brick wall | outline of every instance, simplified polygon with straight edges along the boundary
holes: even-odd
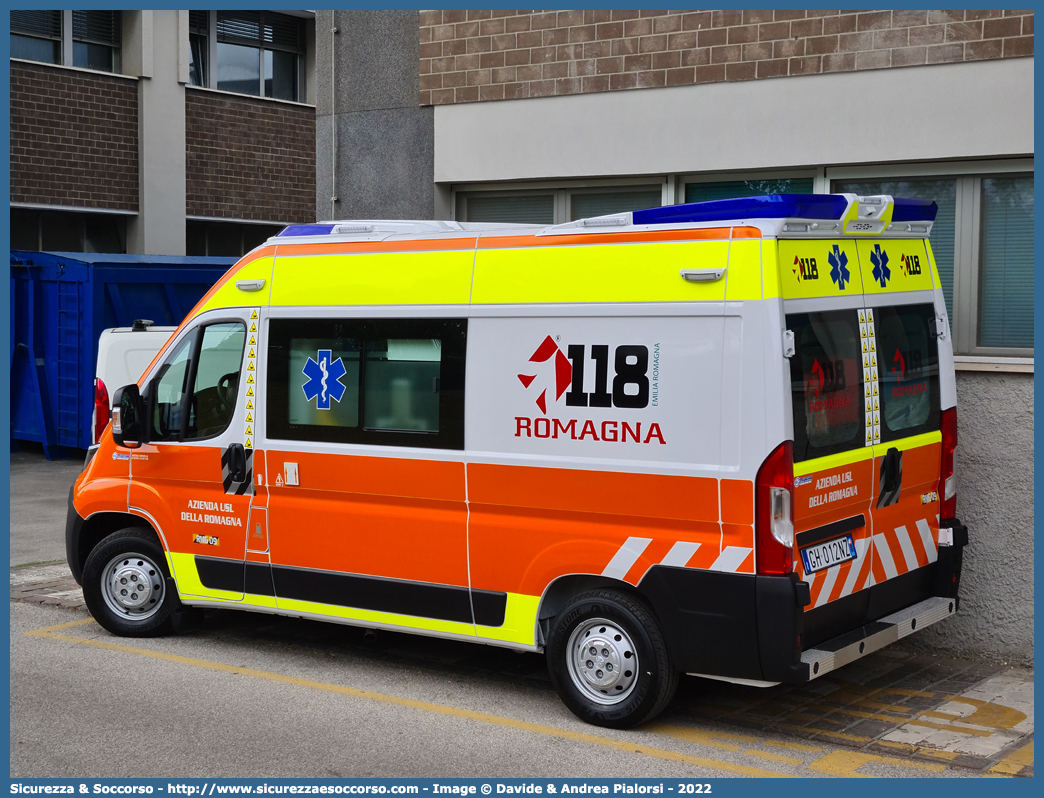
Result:
[[[11,201],[137,211],[139,199],[138,164],[138,81],[14,61],[10,62],[10,159]]]
[[[188,215],[286,222],[310,222],[316,219],[315,113],[313,108],[189,89],[186,93],[186,202]]]
[[[531,11],[434,11],[420,12],[420,105],[429,105],[572,94],[897,67],[1033,55],[1033,11],[779,11],[623,11],[619,10]]]

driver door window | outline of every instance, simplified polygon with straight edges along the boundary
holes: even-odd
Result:
[[[231,421],[234,411],[246,334],[245,324],[238,322],[224,322],[207,326],[190,334],[177,348],[153,383],[153,397],[151,401],[152,441],[190,440],[210,438],[222,433]]]

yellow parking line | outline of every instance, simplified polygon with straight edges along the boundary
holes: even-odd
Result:
[[[867,778],[871,776],[857,772],[858,768],[870,762],[874,762],[909,768],[940,772],[946,769],[944,765],[885,757],[853,751],[845,751],[837,750],[829,753],[807,766],[811,770],[833,776],[846,777]]]
[[[821,747],[813,746],[790,742],[773,740],[764,740],[763,743],[768,745],[787,748],[797,750],[811,752],[821,752],[825,750]]]
[[[988,769],[993,773],[1002,774],[1016,775],[1025,767],[1033,765],[1034,759],[1034,744],[1032,740],[1031,742],[1016,751],[997,764]]]
[[[794,757],[788,757],[770,752],[753,749],[748,749],[744,754],[765,759],[771,761],[797,766],[801,766],[805,764],[803,759],[799,759]]]
[[[92,640],[59,634],[55,630],[68,627],[61,625],[25,633],[30,635],[117,652],[133,654],[163,661],[233,674],[250,676],[268,681],[315,689],[438,714],[472,720],[489,724],[648,756],[751,777],[792,778],[790,774],[675,752],[621,740],[546,726],[458,708],[293,677],[280,674],[129,646],[102,640]]]

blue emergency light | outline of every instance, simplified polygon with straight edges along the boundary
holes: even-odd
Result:
[[[840,220],[848,207],[848,201],[843,195],[825,194],[774,194],[768,195],[682,204],[632,212],[632,220],[635,225],[727,221],[760,218],[764,219],[785,218]],[[936,203],[913,199],[894,199],[893,221],[909,222],[913,221],[922,222],[934,221],[938,208]]]

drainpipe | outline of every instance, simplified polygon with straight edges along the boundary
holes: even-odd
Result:
[[[339,31],[336,22],[336,10],[331,10],[331,69],[330,73],[331,79],[331,131],[332,139],[331,143],[332,159],[331,220],[336,220],[338,216],[337,211],[338,194],[337,189],[338,165],[338,149],[336,103],[336,37]]]

